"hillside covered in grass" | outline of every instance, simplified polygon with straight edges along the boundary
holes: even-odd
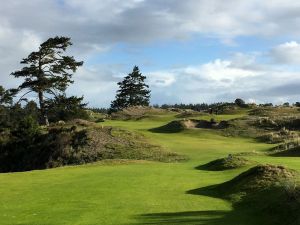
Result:
[[[50,127],[41,129],[32,125],[30,121],[24,121],[24,128],[17,133],[12,133],[10,139],[0,142],[0,172],[7,172],[24,171],[28,170],[52,168],[67,165],[77,165],[110,159],[141,160],[145,160],[167,162],[173,162],[185,160],[185,156],[180,156],[174,152],[168,152],[160,146],[152,144],[144,135],[136,132],[117,128],[100,126],[94,123],[83,120],[75,120],[62,125],[54,125]]]
[[[285,133],[281,133],[283,140],[274,142],[259,137],[283,130],[281,124],[273,127],[258,122],[267,116],[253,115],[252,109],[239,109],[231,114],[212,114],[205,112],[185,115],[184,111],[165,110],[140,118],[136,108],[134,117],[123,119],[105,117],[105,121],[96,123],[79,120],[61,125],[57,124],[43,131],[42,136],[51,131],[68,142],[61,142],[64,150],[59,153],[55,166],[43,166],[43,168],[70,165],[74,166],[27,172],[0,174],[0,192],[1,196],[0,217],[1,224],[112,224],[152,224],[193,225],[197,224],[214,225],[218,224],[263,225],[279,224],[292,225],[299,224],[299,179],[300,165],[298,156],[273,155],[279,150],[273,150],[285,144]],[[216,129],[211,126],[187,126],[175,132],[171,125],[171,132],[161,132],[161,128],[170,127],[171,123],[177,125],[190,120],[218,124],[224,121],[228,126]],[[281,113],[283,109],[271,108],[272,118],[277,118],[276,124],[287,116]],[[85,142],[74,140],[74,136],[83,135]],[[298,133],[297,128],[284,128],[290,132]],[[297,109],[292,109],[296,118],[298,114]],[[144,108],[141,115],[149,115]],[[75,160],[70,163],[63,160]],[[75,161],[83,158],[87,161]]]

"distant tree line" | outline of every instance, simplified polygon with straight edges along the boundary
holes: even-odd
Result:
[[[211,104],[206,103],[188,104],[181,103],[179,104],[166,104],[159,105],[157,104],[152,106],[156,108],[167,109],[173,109],[171,108],[178,109],[190,110],[199,111],[205,111],[213,113],[220,112],[225,108],[232,107],[236,106],[236,103],[224,102],[219,102],[215,103],[211,103]]]
[[[100,108],[95,107],[91,108],[87,108],[87,110],[89,110],[95,113],[100,113],[105,114],[109,113],[109,108],[103,108],[105,107]]]
[[[189,104],[179,103],[181,104],[171,104],[153,105],[153,106],[157,108],[168,109],[172,108],[179,109],[188,109],[196,111],[202,111],[209,110],[209,109],[218,107],[225,104],[228,105],[232,103],[228,103],[220,102],[219,103],[215,103],[209,104],[205,103]]]

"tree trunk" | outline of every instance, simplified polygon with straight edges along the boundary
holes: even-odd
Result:
[[[38,94],[40,107],[41,115],[42,119],[41,117],[42,126],[43,125],[49,126],[49,123],[47,114],[45,108],[44,98],[43,93],[42,91],[39,91]]]

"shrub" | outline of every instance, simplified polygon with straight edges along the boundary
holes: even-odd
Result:
[[[246,102],[242,99],[238,98],[235,100],[235,104],[240,107],[243,107],[248,106],[244,103]]]
[[[50,122],[56,122],[61,120],[66,121],[67,121],[75,119],[89,119],[89,115],[85,109],[86,104],[81,102],[83,101],[83,97],[78,98],[78,97],[73,96],[69,97],[63,96],[65,95],[60,95],[46,102],[48,110],[48,115]]]

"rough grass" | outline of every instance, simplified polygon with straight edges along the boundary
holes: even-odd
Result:
[[[169,152],[162,148],[161,146],[152,144],[147,139],[146,137],[138,133],[121,129],[109,127],[105,127],[103,128],[94,128],[89,130],[88,135],[89,142],[86,147],[91,151],[97,151],[100,156],[98,160],[109,159],[120,159],[143,160],[147,160],[165,162],[176,162],[186,160],[185,156],[181,156],[174,152]]]
[[[281,116],[286,116],[299,115],[300,111],[299,112],[299,107],[260,107],[258,108],[257,108],[250,110],[249,114],[252,115],[262,117],[266,117]]]
[[[192,110],[183,110],[185,111],[181,112],[177,115],[176,114],[176,118],[188,118],[202,116],[207,114],[203,112],[200,112]]]
[[[195,168],[201,170],[216,171],[220,171],[232,169],[235,169],[251,165],[252,164],[254,164],[254,162],[245,158],[236,156],[234,156],[230,154],[228,157],[218,159],[197,167]]]
[[[126,108],[120,111],[112,113],[110,117],[114,120],[139,120],[147,118],[150,118],[156,115],[160,115],[166,113],[167,111],[163,109],[159,109],[151,107],[150,107],[134,106],[136,107],[132,107]]]
[[[241,192],[251,193],[257,191],[269,188],[280,184],[281,183],[292,182],[296,180],[297,172],[293,170],[287,168],[283,166],[269,165],[258,165],[242,173],[233,179],[219,186],[219,190],[223,193],[225,193],[229,195]]]

